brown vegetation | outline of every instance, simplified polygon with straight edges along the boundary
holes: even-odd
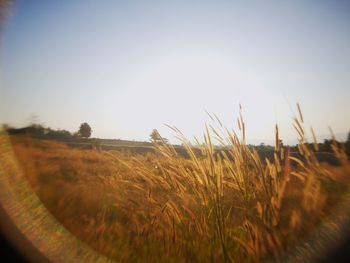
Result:
[[[333,148],[335,154],[342,164],[338,167],[320,164],[315,157],[314,150],[306,145],[301,113],[295,120],[295,127],[299,135],[299,153],[303,156],[303,160],[293,157],[279,145],[278,129],[276,125],[276,146],[273,160],[261,160],[257,152],[245,144],[245,126],[241,116],[238,121],[242,137],[228,130],[218,121],[219,131],[211,127],[206,129],[204,137],[205,143],[196,145],[202,153],[201,157],[194,154],[192,145],[177,129],[173,128],[185,147],[190,158],[181,157],[171,145],[157,142],[155,152],[142,155],[105,151],[73,149],[62,144],[20,136],[11,136],[15,152],[29,182],[47,208],[67,229],[98,251],[114,259],[124,262],[257,262],[268,259],[281,259],[320,226],[325,218],[332,213],[332,209],[347,189],[348,177],[350,170],[347,158],[343,150],[335,144]],[[223,145],[230,145],[230,150],[215,156],[213,142],[214,138]]]

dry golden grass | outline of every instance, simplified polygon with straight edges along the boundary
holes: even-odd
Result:
[[[245,126],[241,112],[238,121],[240,129],[240,137],[223,126],[216,116],[210,116],[219,128],[206,127],[203,144],[192,145],[176,128],[171,127],[185,147],[190,157],[186,159],[178,155],[173,147],[164,143],[155,145],[156,154],[134,155],[109,151],[83,150],[75,149],[56,143],[15,136],[11,138],[15,152],[32,187],[49,210],[66,228],[98,251],[116,260],[127,262],[256,262],[269,259],[280,260],[311,233],[319,227],[346,190],[350,171],[347,158],[343,150],[334,144],[333,151],[342,164],[338,168],[320,164],[315,156],[314,151],[306,146],[302,115],[298,106],[300,116],[296,118],[294,126],[299,136],[299,151],[305,160],[294,158],[279,142],[278,129],[276,125],[276,146],[273,160],[261,160],[257,152],[245,145]],[[229,150],[220,154],[215,153],[213,139],[225,146],[229,145]],[[198,147],[202,153],[201,157],[194,153],[193,147]]]

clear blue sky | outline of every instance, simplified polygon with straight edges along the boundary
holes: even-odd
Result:
[[[306,127],[312,125],[319,135],[328,134],[328,124],[337,133],[347,133],[350,127],[350,4],[346,1],[131,1],[15,1],[6,22],[1,41],[0,123],[8,123],[15,126],[25,125],[32,114],[36,114],[40,120],[48,126],[76,131],[82,122],[87,122],[93,127],[93,137],[147,140],[151,130],[157,127],[162,135],[172,139],[173,133],[163,123],[175,125],[189,136],[201,136],[204,122],[209,120],[204,110],[217,114],[230,127],[237,128],[236,119],[239,103],[243,104],[248,139],[253,142],[273,140],[274,122],[278,122],[281,128],[281,136],[288,142],[297,136],[291,125],[295,102],[300,101],[306,120]]]

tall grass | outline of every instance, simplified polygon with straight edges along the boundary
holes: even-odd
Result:
[[[50,210],[67,228],[102,253],[122,262],[257,262],[270,259],[281,260],[311,233],[316,230],[329,213],[328,209],[338,200],[341,193],[345,191],[346,180],[337,174],[349,174],[349,167],[347,157],[343,149],[333,142],[333,151],[343,165],[337,170],[319,163],[315,155],[316,147],[312,149],[307,146],[303,118],[298,104],[299,115],[294,119],[294,127],[298,135],[298,148],[301,158],[293,157],[287,147],[281,147],[278,126],[275,127],[275,151],[272,159],[262,159],[257,152],[246,144],[245,125],[241,110],[238,119],[238,133],[227,129],[216,116],[209,115],[213,123],[206,126],[202,143],[196,138],[191,142],[175,127],[170,127],[186,149],[189,158],[181,157],[173,146],[164,142],[155,144],[156,154],[130,155],[111,151],[105,152],[74,150],[67,147],[40,143],[25,146],[14,139],[15,149],[36,192]],[[214,142],[223,146],[218,151]]]

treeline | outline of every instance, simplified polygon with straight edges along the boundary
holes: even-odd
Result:
[[[331,153],[334,151],[332,150],[333,140],[331,139],[326,139],[321,143],[316,143],[318,144],[312,143],[306,143],[306,144],[310,149],[314,149],[318,152],[324,152]],[[262,143],[263,144],[257,145],[249,145],[249,147],[255,148],[259,153],[272,152],[274,151],[274,146],[268,145],[266,145]],[[346,142],[340,142],[336,140],[334,141],[337,146],[342,148],[346,151],[349,156],[350,154],[350,132],[349,134]],[[283,146],[283,143],[281,143],[281,147],[285,148],[287,147],[289,148],[291,152],[296,152],[298,151],[298,147],[297,145],[289,146]]]
[[[10,136],[11,135],[26,135],[30,136],[34,138],[45,139],[67,140],[74,140],[78,139],[87,138],[87,136],[83,136],[80,130],[82,130],[80,128],[77,132],[71,133],[70,131],[62,129],[53,129],[49,127],[44,127],[43,125],[37,124],[33,124],[31,125],[26,127],[20,128],[14,128],[5,126],[4,128]]]
[[[90,137],[92,131],[90,126],[86,123],[82,123],[78,131],[73,133],[67,130],[61,129],[53,129],[49,127],[45,127],[39,124],[33,124],[27,127],[20,128],[4,127],[8,134],[11,135],[26,134],[30,136],[35,138],[48,139],[63,140],[76,141],[87,141],[87,138]],[[321,143],[317,143],[317,146],[313,143],[305,143],[312,149],[317,148],[317,152],[329,153],[333,152],[332,148],[333,140],[331,139],[326,139]],[[269,155],[274,152],[274,146],[268,145],[262,143],[259,145],[248,145],[248,147],[256,149],[259,154],[265,155]],[[343,148],[346,152],[349,157],[350,155],[350,131],[346,142],[333,141],[338,145]],[[282,140],[280,143],[283,148],[289,148],[291,152],[298,152],[298,145],[290,146],[283,146]],[[153,138],[156,136],[151,137],[151,141],[161,143],[157,140]],[[164,140],[166,142],[168,141]]]

